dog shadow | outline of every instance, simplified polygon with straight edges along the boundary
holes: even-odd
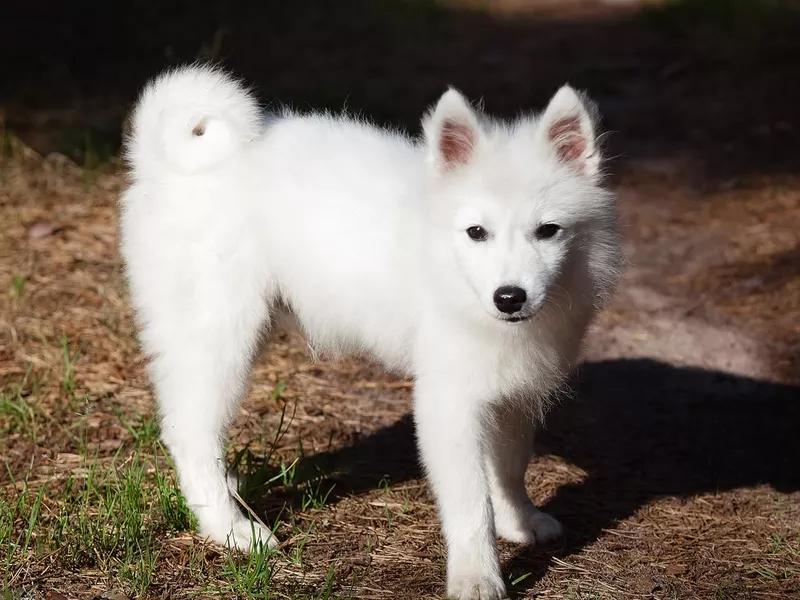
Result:
[[[562,521],[567,531],[563,552],[574,554],[598,538],[603,530],[628,517],[653,500],[667,496],[683,497],[765,484],[785,493],[800,489],[800,387],[772,383],[709,370],[679,367],[648,359],[625,359],[583,364],[576,378],[576,397],[553,410],[537,440],[537,453],[558,455],[589,473],[583,482],[563,486],[542,508]],[[415,445],[412,418],[407,416],[344,449],[308,457],[303,468],[335,474],[328,481],[333,487],[326,501],[331,502],[375,488],[381,477],[395,483],[422,477]],[[513,592],[523,596],[549,568],[552,554],[532,548],[521,548],[504,569],[531,572],[522,589],[518,586]],[[300,498],[280,495],[270,501],[295,504]]]
[[[599,537],[604,529],[612,527],[655,499],[667,496],[685,497],[765,484],[785,493],[800,489],[800,388],[695,368],[675,367],[655,360],[617,360],[585,364],[578,375],[578,397],[558,408],[550,417],[537,442],[537,452],[558,455],[588,472],[585,481],[561,487],[542,508],[562,521],[567,531],[564,553],[576,553]],[[550,556],[531,548],[522,548],[506,567],[533,570],[528,587],[519,591],[523,596],[550,566]]]

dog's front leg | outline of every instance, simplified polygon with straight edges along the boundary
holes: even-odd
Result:
[[[516,543],[548,545],[560,539],[563,535],[562,526],[556,519],[534,507],[525,489],[525,473],[533,453],[535,423],[530,411],[521,406],[511,404],[493,407],[487,430],[486,462],[493,506],[496,532],[499,536]]]
[[[415,391],[415,416],[419,446],[429,481],[436,495],[447,547],[447,594],[454,600],[499,600],[506,597],[496,546],[494,520],[484,456],[484,433],[483,404],[467,390],[452,381],[418,379]]]

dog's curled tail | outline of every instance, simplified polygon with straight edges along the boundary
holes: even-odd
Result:
[[[239,81],[217,68],[205,66],[188,66],[165,72],[149,83],[141,94],[132,112],[126,142],[126,155],[134,178],[156,176],[169,173],[189,175],[201,173],[211,170],[226,162],[258,137],[262,129],[262,119],[260,107],[249,90]]]

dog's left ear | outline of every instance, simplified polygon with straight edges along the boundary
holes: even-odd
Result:
[[[595,132],[596,109],[593,103],[581,93],[575,91],[572,87],[565,85],[553,96],[540,120],[539,129],[545,141],[552,149],[559,161],[590,177],[595,177],[599,171],[601,159]]]
[[[423,120],[423,128],[428,149],[429,160],[433,163],[435,169],[440,172],[446,172],[468,164],[473,158],[483,134],[477,115],[466,98],[454,88],[450,88],[440,99]]]

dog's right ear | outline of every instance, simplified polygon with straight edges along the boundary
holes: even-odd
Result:
[[[438,172],[447,172],[469,163],[472,159],[483,133],[477,115],[465,97],[454,88],[450,88],[442,96],[434,107],[428,113],[423,121],[423,128],[427,145],[429,160]]]

